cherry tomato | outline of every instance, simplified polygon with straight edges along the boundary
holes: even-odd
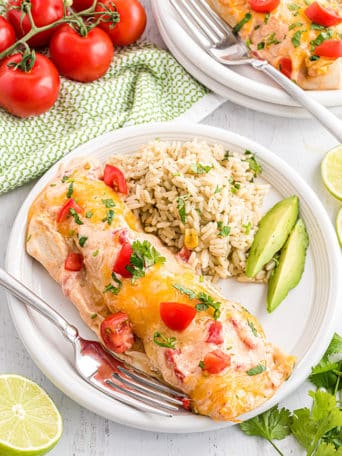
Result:
[[[206,340],[207,343],[213,343],[218,345],[223,343],[224,342],[223,333],[223,327],[221,322],[217,321],[212,321],[209,327],[208,336]]]
[[[81,270],[83,265],[83,257],[81,254],[75,253],[69,253],[65,261],[65,265],[64,266],[66,270],[75,272]]]
[[[128,189],[125,177],[121,170],[114,166],[106,164],[108,165],[105,166],[103,179],[105,184],[112,188],[116,191],[126,195],[128,194]]]
[[[100,78],[107,72],[114,54],[114,49],[111,41],[106,33],[98,27],[93,28],[84,36],[81,35],[66,23],[57,29],[51,39],[50,44],[50,54],[60,73],[70,79],[82,82],[90,82]]]
[[[24,118],[41,114],[49,110],[55,102],[59,94],[60,82],[58,71],[50,60],[45,56],[38,54],[35,55],[35,61],[33,67],[28,71],[21,70],[20,68],[16,68],[11,64],[20,64],[22,58],[22,54],[16,54],[4,59],[0,65],[0,106],[12,114]]]
[[[290,79],[291,79],[292,73],[292,61],[290,58],[284,57],[279,60],[279,68],[282,73]]]
[[[105,7],[115,10],[112,5],[114,3],[117,11],[120,17],[120,20],[113,28],[111,22],[101,22],[99,25],[102,29],[106,31],[113,41],[114,45],[125,46],[135,42],[143,33],[145,29],[147,20],[145,10],[141,3],[137,0],[102,0],[97,3],[96,12],[105,11]]]
[[[72,7],[77,12],[85,10],[89,8],[93,5],[93,0],[73,0]]]
[[[132,330],[132,326],[129,321],[127,314],[123,312],[118,312],[107,317],[101,324],[100,330],[102,339],[106,347],[110,350],[116,353],[122,353],[131,348],[134,342],[134,335]]]
[[[264,13],[269,13],[279,6],[280,0],[249,0],[249,3],[251,7],[251,9],[257,12]]]
[[[327,27],[333,26],[338,24],[342,22],[342,17],[337,14],[331,9],[322,7],[319,2],[315,1],[309,6],[305,9],[305,13],[308,18],[313,22],[320,25]]]
[[[63,0],[31,0],[31,8],[32,16],[37,27],[39,27],[47,25],[60,19],[64,16],[64,11]],[[7,12],[7,16],[14,28],[18,37],[20,38],[27,34],[31,29],[31,25],[27,14],[23,14],[20,8],[24,0],[10,0],[8,3]],[[54,32],[54,29],[50,29],[40,33],[30,39],[27,43],[32,47],[39,47],[48,45],[51,37]]]
[[[195,308],[185,304],[174,302],[161,302],[160,305],[160,315],[162,320],[169,329],[176,331],[182,331],[186,329],[190,324],[194,318],[197,312]]]
[[[16,42],[16,36],[15,31],[13,27],[4,17],[0,16],[0,52],[2,52]]]
[[[57,215],[57,219],[56,219],[58,223],[65,221],[70,214],[70,209],[74,209],[77,213],[81,213],[82,211],[81,207],[71,198],[66,201],[66,202],[59,211]]]
[[[315,48],[315,54],[319,56],[324,57],[336,59],[337,58],[342,57],[342,40],[337,40],[331,39],[325,41],[321,44]]]
[[[132,245],[128,242],[126,242],[121,248],[121,249],[117,257],[113,267],[113,272],[119,274],[123,277],[128,278],[132,277],[132,275],[127,269],[127,267],[130,263],[131,256],[133,252]]]
[[[212,374],[216,374],[222,372],[225,368],[229,366],[231,361],[229,356],[222,351],[218,349],[217,350],[207,353],[204,358],[203,363],[203,370],[205,370],[209,373]]]

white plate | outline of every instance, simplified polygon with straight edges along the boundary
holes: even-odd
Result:
[[[173,55],[182,66],[199,81],[211,90],[216,93],[241,106],[270,115],[293,118],[312,118],[308,111],[302,108],[294,106],[288,106],[265,102],[233,90],[224,85],[212,78],[202,71],[196,66],[184,55],[182,51],[177,48],[169,36],[160,17],[156,15],[156,21],[159,30],[168,48]],[[342,116],[342,106],[329,108],[338,116]]]
[[[156,18],[157,24],[163,24],[163,29],[159,29],[166,44],[171,41],[177,49],[180,50],[193,65],[198,68],[199,72],[191,73],[201,81],[200,77],[204,73],[212,79],[225,87],[233,90],[248,96],[265,102],[287,106],[299,106],[290,96],[270,79],[248,65],[241,66],[232,68],[221,65],[208,55],[194,40],[191,34],[187,33],[169,1],[151,0],[154,14]],[[342,90],[328,90],[324,91],[310,91],[310,95],[315,99],[327,107],[338,106],[342,106]]]
[[[287,164],[263,147],[247,139],[230,132],[203,125],[184,125],[176,123],[170,123],[128,128],[102,136],[80,147],[62,160],[67,161],[76,156],[91,156],[104,161],[113,153],[129,153],[137,150],[140,145],[155,138],[183,140],[196,137],[215,143],[220,142],[227,148],[243,151],[247,149],[255,152],[264,169],[263,177],[274,187],[266,200],[266,208],[282,197],[297,193],[301,202],[301,214],[307,226],[310,242],[305,271],[300,284],[274,313],[268,315],[265,310],[265,286],[251,284],[240,284],[234,281],[225,281],[224,294],[243,303],[262,323],[270,340],[298,357],[298,363],[293,374],[272,399],[249,415],[254,415],[274,405],[296,388],[309,374],[311,366],[318,362],[332,335],[334,323],[338,318],[337,313],[341,283],[339,279],[342,273],[336,236],[326,212],[312,190]],[[170,418],[158,417],[142,413],[106,397],[79,378],[73,367],[73,357],[72,348],[53,325],[21,304],[14,297],[9,297],[10,310],[19,335],[33,359],[49,379],[67,395],[83,406],[107,418],[123,424],[152,431],[190,433],[216,429],[230,425],[230,423],[217,423],[205,417],[187,414]],[[65,299],[59,286],[52,280],[41,266],[25,253],[25,227],[28,210],[36,196],[51,179],[59,165],[57,164],[43,176],[30,193],[23,205],[14,224],[8,247],[6,264],[8,271],[45,299],[71,322],[77,326],[84,337],[94,337],[88,328],[84,325],[72,304]]]

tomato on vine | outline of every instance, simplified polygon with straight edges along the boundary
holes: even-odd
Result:
[[[114,53],[113,45],[107,34],[99,27],[95,27],[88,31],[85,24],[77,31],[67,23],[58,28],[54,34],[50,43],[50,56],[61,74],[67,78],[82,82],[91,82],[103,76],[107,71],[111,63]]]
[[[23,118],[39,115],[49,110],[54,104],[58,97],[60,85],[60,80],[58,72],[56,68],[48,58],[40,54],[27,50],[24,54],[18,53],[4,59],[0,65],[0,106],[13,115]]]
[[[12,26],[4,17],[0,16],[0,52],[2,52],[3,51],[16,42],[16,37],[14,29]]]
[[[60,19],[64,16],[64,4],[63,0],[31,0],[31,7],[29,13],[25,4],[25,0],[9,0],[7,7],[7,16],[9,21],[13,26],[18,37],[20,38],[27,34],[31,29],[31,24],[29,14],[31,14],[35,24],[38,27],[46,26]],[[39,47],[47,45],[54,31],[53,29],[51,29],[38,33],[28,41],[28,44],[33,47]]]

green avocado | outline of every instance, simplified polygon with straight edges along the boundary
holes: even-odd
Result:
[[[309,241],[308,235],[303,221],[299,218],[284,247],[281,251],[278,265],[275,268],[272,273],[268,283],[267,306],[268,312],[272,312],[285,298],[290,290],[297,286],[302,276],[304,270],[307,247],[308,247]]]
[[[272,259],[275,253],[281,249],[285,243],[297,219],[299,210],[299,201],[297,196],[292,196],[279,202],[268,211],[261,219],[258,230],[254,238],[247,261],[246,270],[247,277],[254,277],[262,268],[262,267]]]

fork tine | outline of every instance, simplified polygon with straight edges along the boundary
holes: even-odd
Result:
[[[137,400],[142,401],[146,404],[151,405],[155,407],[165,409],[170,411],[174,411],[174,412],[179,410],[179,408],[173,405],[169,404],[164,401],[159,400],[155,399],[137,391],[138,390],[132,391],[127,389],[108,379],[104,382],[113,388],[117,389],[127,395]],[[120,380],[119,381],[123,383],[121,377],[114,377]]]
[[[113,376],[121,382],[128,386],[129,387],[158,399],[166,401],[176,405],[182,406],[183,402],[180,400],[168,395],[149,387],[147,387],[140,383],[140,384],[135,382],[130,379],[128,379],[116,373],[113,373]]]
[[[187,0],[187,3],[192,5],[191,6],[194,14],[196,11],[196,14],[201,23],[202,28],[204,23],[208,29],[212,34],[214,38],[214,43],[217,44],[225,39],[226,33],[222,31],[212,19],[207,8],[203,6],[203,3],[201,3],[197,0]]]
[[[158,407],[147,404],[140,399],[138,400],[128,395],[126,390],[121,389],[123,394],[111,388],[106,387],[101,384],[93,379],[86,379],[92,386],[96,388],[107,396],[120,402],[124,404],[132,407],[143,412],[155,414],[166,417],[172,417],[173,415],[169,412],[167,412]]]
[[[179,0],[170,0],[170,2],[173,6],[176,11],[187,27],[203,47],[206,48],[210,47],[213,43],[211,41],[202,29],[199,29],[198,24],[193,17],[192,11],[185,3],[185,5]]]
[[[165,393],[170,394],[177,397],[187,397],[187,395],[179,391],[173,389],[156,381],[153,381],[151,378],[147,377],[145,373],[135,368],[134,367],[134,372],[125,368],[125,367],[118,366],[118,370],[125,374],[125,375],[130,377],[135,381],[151,387]]]
[[[207,20],[211,26],[212,27],[214,28],[216,26],[218,30],[222,32],[222,34],[223,32],[225,39],[227,35],[231,35],[233,34],[232,30],[228,24],[219,16],[216,13],[209,5],[206,0],[197,0],[198,4],[200,4],[203,10],[206,15]]]

